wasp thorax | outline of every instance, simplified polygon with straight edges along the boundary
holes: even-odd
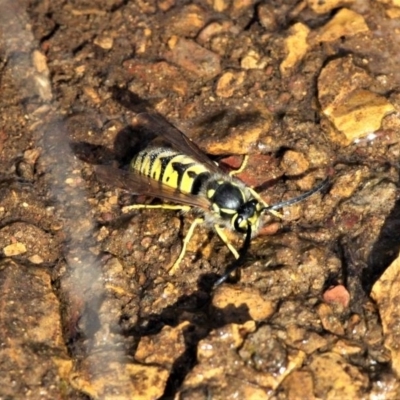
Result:
[[[213,204],[215,209],[219,212],[226,214],[230,217],[243,205],[245,201],[244,194],[240,188],[236,185],[230,182],[216,181],[211,181],[207,189],[207,195],[210,200]]]

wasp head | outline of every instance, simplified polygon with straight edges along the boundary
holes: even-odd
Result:
[[[237,212],[232,219],[232,224],[234,228],[237,232],[246,233],[249,226],[253,227],[252,230],[254,233],[258,228],[262,207],[257,199],[252,199],[242,204],[238,209]]]

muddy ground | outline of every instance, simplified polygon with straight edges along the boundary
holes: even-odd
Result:
[[[345,1],[166,0],[18,1],[3,0],[0,4],[0,320],[0,399],[170,399],[337,399],[400,398],[398,337],[399,247],[398,163],[400,152],[400,59],[400,4],[397,0]],[[194,215],[164,210],[137,210],[125,215],[123,207],[136,202],[156,202],[99,182],[93,170],[98,163],[123,168],[148,139],[134,117],[143,111],[160,113],[189,136],[213,158],[237,168],[245,154],[250,160],[239,178],[255,188],[269,205],[302,194],[328,177],[330,185],[301,203],[282,209],[283,219],[265,215],[263,229],[254,240],[239,277],[212,289],[213,282],[233,263],[233,256],[211,229],[198,227],[178,270],[172,276],[167,272],[175,260]],[[241,238],[231,237],[238,248]]]

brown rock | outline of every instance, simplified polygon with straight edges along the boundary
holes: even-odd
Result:
[[[315,354],[309,366],[312,373],[314,385],[314,393],[316,397],[330,400],[339,399],[352,399],[361,398],[368,385],[368,380],[358,369],[350,364],[341,356],[332,352],[321,354]]]
[[[188,82],[182,75],[181,71],[176,67],[164,61],[162,61],[152,64],[139,61],[135,59],[125,61],[124,66],[133,77],[137,78],[138,82],[133,82],[133,91],[137,92],[136,86],[140,85],[146,91],[150,90],[153,96],[165,96],[165,93],[174,92],[178,95],[183,97],[188,94]]]
[[[213,305],[220,309],[225,309],[228,307],[232,307],[232,313],[244,307],[247,308],[249,315],[256,321],[260,321],[268,319],[273,313],[275,309],[275,304],[271,301],[266,300],[258,293],[253,290],[239,289],[225,285],[218,288],[215,293],[213,300]]]
[[[348,174],[337,177],[330,191],[330,195],[337,198],[348,198],[353,195],[363,178],[362,170],[356,170]]]
[[[301,153],[289,150],[285,152],[282,160],[281,165],[285,171],[285,174],[289,176],[300,175],[307,171],[309,167],[309,163],[305,156]]]
[[[171,369],[173,364],[179,356],[180,357],[185,350],[185,339],[183,333],[184,329],[188,327],[189,323],[187,320],[175,327],[165,326],[159,334],[142,337],[135,354],[135,359],[139,362],[145,364],[149,364],[163,366],[164,368]]]
[[[290,73],[296,65],[298,65],[305,55],[309,49],[309,45],[307,39],[310,29],[305,25],[301,23],[297,23],[291,27],[290,32],[290,36],[286,37],[285,43],[286,51],[287,55],[280,65],[280,71],[283,76],[291,75]]]
[[[172,37],[169,42],[170,51],[165,54],[167,60],[178,65],[183,68],[192,73],[207,80],[211,79],[218,75],[221,71],[220,61],[220,57],[216,54],[202,47],[191,40],[174,37]]]
[[[360,33],[369,31],[368,27],[363,17],[355,12],[349,9],[343,8],[324,26],[318,31],[316,37],[313,38],[313,41],[318,42],[331,42],[336,40],[344,36],[352,36]]]
[[[372,78],[363,70],[354,65],[351,57],[331,61],[322,71],[318,81],[319,99],[323,113],[329,120],[337,131],[341,132],[344,136],[343,144],[348,144],[379,129],[384,117],[395,110],[394,106],[382,96],[363,88],[373,82]]]
[[[322,323],[323,327],[328,331],[338,335],[344,335],[344,328],[342,324],[329,305],[325,304],[319,304],[317,311]]]
[[[379,312],[383,327],[385,346],[390,352],[392,357],[391,364],[397,376],[400,376],[400,353],[399,349],[400,337],[400,331],[399,327],[400,321],[400,310],[398,306],[400,289],[400,257],[397,257],[392,263],[375,284],[372,289],[371,295],[378,305]]]
[[[82,361],[79,367],[79,370],[75,370],[70,377],[71,384],[78,390],[94,398],[106,398],[123,399],[132,398],[140,400],[157,399],[163,394],[168,376],[169,372],[162,368],[155,366],[150,366],[130,363],[126,363],[110,360],[103,356],[99,355],[94,355]]]
[[[9,398],[21,398],[23,392],[33,398],[52,399],[62,397],[61,378],[54,367],[52,357],[58,356],[68,359],[67,351],[64,345],[60,314],[60,304],[54,293],[51,283],[51,278],[48,272],[42,269],[34,268],[28,268],[9,261],[4,261],[0,267],[0,303],[1,337],[2,343],[0,354],[1,375],[0,373],[1,396]],[[44,375],[47,383],[43,385]]]
[[[344,4],[348,4],[353,2],[352,0],[348,1],[340,0],[327,0],[323,1],[317,0],[306,0],[307,5],[316,13],[319,14],[324,14],[329,12],[340,7],[340,6]]]
[[[173,15],[169,21],[167,25],[172,33],[177,34],[183,37],[195,37],[200,30],[205,25],[206,19],[207,14],[202,8],[194,4],[190,4],[185,6],[177,8],[178,13]]]
[[[216,87],[216,95],[223,98],[228,98],[233,96],[242,86],[246,75],[244,71],[228,71],[223,74],[218,80]]]

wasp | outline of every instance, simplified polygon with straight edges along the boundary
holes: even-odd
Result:
[[[204,224],[213,228],[235,257],[236,262],[216,283],[221,284],[229,275],[241,265],[250,245],[251,240],[258,232],[262,224],[262,215],[267,212],[280,216],[275,210],[301,201],[324,188],[327,184],[327,179],[309,191],[295,198],[272,205],[267,205],[255,191],[233,176],[242,171],[246,160],[239,169],[226,173],[183,133],[159,115],[145,112],[136,116],[137,123],[170,143],[172,147],[151,146],[139,152],[131,161],[129,171],[102,165],[96,166],[96,173],[99,179],[105,183],[125,189],[133,193],[161,199],[175,204],[168,203],[157,205],[134,204],[127,209],[152,209],[159,208],[187,212],[194,209],[197,215],[183,240],[181,252],[169,271],[170,276],[175,273],[186,252],[187,246],[197,225]],[[229,240],[225,233],[226,229],[245,236],[243,247],[239,253]]]

